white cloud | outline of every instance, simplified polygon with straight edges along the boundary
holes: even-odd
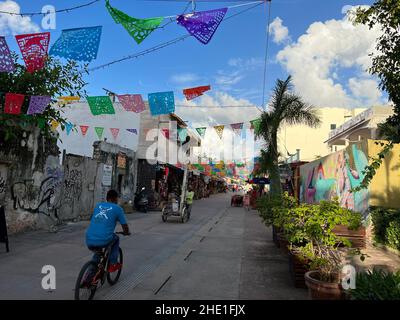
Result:
[[[11,35],[26,33],[35,33],[40,31],[40,27],[33,22],[30,17],[22,17],[18,15],[12,15],[8,14],[0,13],[0,34],[4,35],[8,35],[13,34]],[[20,13],[21,9],[18,3],[14,1],[9,0],[0,2],[0,11],[16,13]]]
[[[193,107],[181,107],[177,108],[176,112],[182,119],[190,121],[193,128],[202,127],[207,127],[206,133],[202,143],[203,151],[210,157],[222,158],[222,153],[226,159],[233,156],[237,159],[252,158],[255,154],[253,142],[254,142],[253,136],[248,136],[247,145],[242,140],[231,131],[230,124],[243,122],[245,130],[249,128],[249,121],[259,117],[260,111],[255,107],[247,107],[252,105],[247,99],[237,99],[224,92],[216,91],[213,96],[206,94],[192,101],[179,101],[178,104]],[[217,125],[225,125],[222,141],[219,137],[213,127]],[[228,108],[203,108],[203,106],[216,107],[223,106],[231,106]],[[231,151],[234,144],[235,148]],[[194,106],[202,106],[198,108]]]
[[[382,100],[382,93],[379,89],[375,80],[370,79],[350,78],[348,83],[350,90],[354,96],[360,98],[358,99],[363,99],[364,103],[369,106],[381,104]]]
[[[181,73],[183,74],[178,74],[174,75],[171,77],[171,81],[178,84],[185,84],[194,82],[199,80],[201,78],[197,75],[192,73]]]
[[[290,40],[289,33],[289,31],[287,27],[283,25],[282,21],[283,20],[278,17],[276,17],[269,27],[269,31],[270,31],[273,37],[273,41],[278,44],[280,44]]]
[[[229,87],[241,81],[244,77],[244,75],[238,70],[239,71],[235,71],[227,73],[221,71],[220,70],[215,78],[215,81],[217,85],[221,85],[227,87]]]
[[[329,20],[325,22],[316,22],[310,25],[306,33],[299,37],[297,41],[287,46],[277,54],[277,59],[293,77],[293,81],[296,91],[302,95],[308,102],[321,107],[352,107],[374,103],[382,103],[381,95],[377,91],[377,83],[366,71],[371,64],[370,52],[375,52],[376,39],[380,36],[380,32],[378,28],[370,30],[367,26],[361,25],[354,26],[346,15],[342,20]],[[356,76],[346,82],[337,82],[340,75],[340,70],[349,70],[355,72]],[[345,13],[352,8],[346,7]]]

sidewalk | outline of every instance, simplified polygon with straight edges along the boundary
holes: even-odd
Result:
[[[272,242],[271,231],[263,225],[257,211],[248,211],[243,208],[227,208],[218,214],[196,233],[193,238],[182,244],[176,253],[150,274],[145,277],[142,282],[129,290],[123,299],[183,299],[187,300],[200,299],[307,299],[307,291],[303,289],[297,289],[292,285],[289,274],[288,258],[282,255]]]

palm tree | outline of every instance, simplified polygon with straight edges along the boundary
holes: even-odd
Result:
[[[261,151],[260,172],[269,174],[271,185],[270,193],[280,195],[282,191],[280,180],[278,161],[279,155],[277,137],[281,124],[294,125],[304,124],[313,127],[318,127],[321,122],[317,110],[311,105],[304,102],[300,96],[292,92],[291,75],[285,81],[278,79],[275,86],[268,111],[264,111],[261,115],[261,120],[255,133],[257,137],[262,137],[265,143],[265,149]]]

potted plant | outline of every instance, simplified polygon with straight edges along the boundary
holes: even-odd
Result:
[[[280,244],[284,244],[284,249],[287,248],[288,243],[285,239],[282,227],[283,227],[284,217],[286,214],[288,209],[297,206],[297,200],[293,197],[289,196],[287,192],[282,195],[275,195],[267,194],[263,196],[257,200],[257,208],[262,219],[266,226],[272,227],[272,238],[276,246],[280,248]]]
[[[353,212],[347,209],[341,208],[338,202],[336,201],[321,201],[319,204],[311,205],[307,213],[308,215],[304,227],[305,237],[308,241],[306,245],[298,248],[299,253],[304,259],[309,261],[309,271],[305,275],[305,282],[309,290],[309,294],[312,299],[319,300],[333,300],[344,299],[344,295],[340,281],[340,276],[346,251],[346,249],[341,246],[350,247],[351,245],[350,241],[335,234],[332,230],[338,225],[343,225],[348,226],[353,220]]]

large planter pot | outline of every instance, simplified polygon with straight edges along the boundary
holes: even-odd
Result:
[[[278,233],[277,237],[278,237],[279,244],[279,248],[280,248],[282,253],[286,255],[287,254],[289,253],[289,248],[288,250],[289,243],[285,237],[284,237],[283,233]]]
[[[308,288],[309,292],[309,297],[313,300],[345,300],[345,295],[339,282],[332,283],[319,280],[319,271],[308,271],[305,275],[305,283]]]
[[[280,245],[278,237],[278,233],[280,232],[279,228],[278,228],[273,225],[272,228],[272,239],[277,248],[279,248]]]
[[[366,246],[366,229],[365,227],[361,227],[357,230],[349,230],[347,226],[339,225],[338,225],[332,230],[337,236],[342,237],[348,239],[351,243],[353,248],[365,248]]]
[[[296,254],[290,251],[289,254],[289,270],[290,274],[293,284],[296,288],[307,288],[305,281],[305,274],[309,271],[307,261],[304,261],[299,258]]]

